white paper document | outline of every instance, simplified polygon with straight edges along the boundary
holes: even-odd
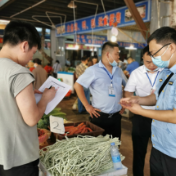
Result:
[[[55,87],[55,88],[57,91],[55,96],[53,100],[47,104],[47,106],[45,112],[46,115],[50,113],[61,101],[65,96],[71,88],[72,87],[64,83],[59,81],[53,77],[51,75],[43,84],[39,89],[39,91],[44,92],[45,88]],[[35,94],[36,102],[37,103],[39,102],[42,96],[42,94]]]

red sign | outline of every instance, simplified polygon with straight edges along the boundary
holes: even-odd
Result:
[[[99,27],[103,27],[103,19],[104,18],[100,17],[98,19],[98,25]]]
[[[87,29],[86,21],[82,21],[82,29],[86,29],[85,30]]]
[[[109,26],[113,26],[115,15],[116,14],[110,14],[109,19]]]
[[[118,12],[116,14],[116,21],[117,23],[121,23],[121,14],[122,13]]]
[[[95,20],[96,19],[91,19],[91,28],[95,28],[96,25]]]

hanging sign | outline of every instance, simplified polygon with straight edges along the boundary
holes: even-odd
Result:
[[[91,35],[79,34],[81,35],[76,35],[75,38],[75,43],[86,44],[94,44],[101,45],[107,41],[107,37],[106,36],[94,35],[93,36]]]
[[[144,43],[137,44],[139,43],[137,43],[123,42],[118,42],[120,48],[121,47],[128,47],[133,46],[133,48],[142,49],[146,46],[148,45]]]
[[[118,27],[120,27],[134,25],[136,24],[132,16],[132,15],[127,7],[123,7],[118,9],[117,9],[106,12],[106,14],[104,13],[99,14],[95,16],[92,16],[76,20],[76,22],[72,21],[68,22],[61,26],[62,25],[56,25],[56,36],[59,37],[59,36],[72,35],[76,33],[77,34],[85,33],[87,32],[91,32],[92,30],[97,31],[108,29],[112,28],[114,23],[118,23]],[[150,20],[150,18],[151,0],[146,0],[148,1],[143,1],[135,4],[144,22],[149,22]]]

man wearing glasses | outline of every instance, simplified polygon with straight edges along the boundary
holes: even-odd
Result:
[[[121,69],[117,67],[117,63],[119,59],[119,47],[117,43],[107,42],[102,46],[102,58],[100,62],[91,67],[87,68],[85,72],[80,76],[74,86],[76,91],[79,98],[90,115],[90,121],[94,124],[104,129],[105,130],[104,135],[108,134],[114,137],[119,137],[120,139],[121,133],[121,114],[123,113],[123,109],[119,103],[123,95],[122,86],[126,86],[126,78]],[[92,95],[92,105],[89,104],[85,96],[83,89],[82,87],[89,88]]]
[[[150,164],[151,176],[176,176],[176,58],[176,32],[173,28],[167,27],[163,27],[158,29],[149,37],[148,41],[149,45],[150,53],[153,63],[157,66],[161,68],[165,68],[158,77],[155,93],[150,95],[146,97],[139,97],[139,96],[123,99],[121,99],[121,105],[136,114],[147,117],[152,119],[152,132],[151,136],[153,148],[151,153]],[[144,109],[139,105],[151,106],[155,105],[155,110],[150,110]]]

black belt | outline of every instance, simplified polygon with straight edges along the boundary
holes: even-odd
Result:
[[[107,118],[111,118],[113,115],[118,114],[119,114],[120,111],[113,113],[111,113],[109,114],[97,111],[100,115],[105,115],[109,117]]]

